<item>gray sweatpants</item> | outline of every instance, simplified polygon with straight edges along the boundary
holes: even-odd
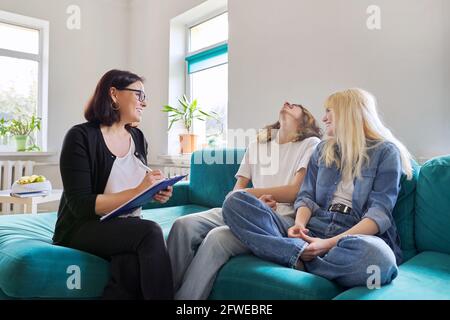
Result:
[[[194,300],[207,299],[211,290],[217,274],[219,270],[232,256],[244,253],[249,252],[246,246],[232,234],[229,228],[223,221],[221,208],[215,208],[210,210],[184,216],[177,219],[174,223],[172,227],[167,240],[167,245],[172,267],[175,293],[175,299],[180,300]]]

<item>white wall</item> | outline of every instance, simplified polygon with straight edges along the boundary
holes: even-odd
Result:
[[[303,103],[310,108],[317,117],[322,116],[324,99],[333,91],[356,86],[366,88],[377,96],[380,110],[386,123],[417,157],[428,157],[450,152],[450,142],[448,138],[450,123],[448,112],[450,105],[449,75],[450,59],[448,28],[450,12],[447,0],[379,0],[375,1],[355,0],[284,0],[265,2],[254,0],[239,1],[229,0],[230,31],[229,128],[259,127],[277,117],[277,110],[283,101],[288,100]],[[381,31],[369,31],[366,27],[366,9],[371,3],[381,6],[382,27]]]
[[[229,128],[257,128],[276,120],[280,106],[286,100],[304,103],[319,118],[323,115],[323,101],[333,91],[355,86],[362,87],[374,93],[378,97],[380,111],[386,123],[419,159],[450,153],[450,143],[448,139],[450,132],[450,63],[449,34],[450,6],[447,0],[285,0],[271,1],[249,0],[228,0],[230,33],[229,40]],[[149,79],[147,86],[151,99],[151,110],[144,116],[145,130],[151,141],[152,157],[166,152],[166,115],[159,111],[161,106],[168,101],[168,70],[169,20],[203,1],[133,0],[131,21],[135,21],[134,31],[140,30],[146,34],[148,43],[139,46],[135,43],[132,47],[130,59],[132,68],[140,71]],[[378,31],[369,31],[366,26],[367,15],[366,10],[371,3],[381,7],[382,29]]]
[[[48,150],[56,152],[56,156],[35,158],[31,160],[53,164],[46,166],[36,167],[37,174],[45,174],[52,182],[55,188],[62,188],[58,165],[59,154],[64,136],[68,129],[75,124],[84,122],[83,109],[101,75],[113,68],[128,68],[129,40],[129,2],[124,0],[0,0],[0,10],[7,11],[50,21],[50,50],[48,113],[49,117],[48,134]],[[69,16],[66,12],[68,5],[78,5],[81,10],[81,30],[69,30],[66,26],[66,21]]]
[[[257,128],[276,120],[279,108],[285,100],[305,103],[318,118],[323,114],[322,104],[327,95],[336,90],[359,85],[373,92],[379,98],[380,110],[386,122],[407,145],[416,156],[426,158],[450,152],[450,43],[450,2],[446,0],[283,0],[271,1],[249,0],[228,0],[230,33],[229,42],[229,128]],[[204,2],[198,0],[1,0],[0,9],[50,21],[49,120],[49,151],[59,152],[65,132],[74,124],[83,121],[82,110],[100,76],[110,68],[125,68],[144,76],[150,101],[141,126],[150,143],[150,161],[156,160],[156,156],[167,152],[167,115],[159,111],[169,98],[169,23],[171,19]],[[366,7],[371,4],[380,5],[382,12],[382,30],[370,32],[366,27]],[[71,31],[66,28],[66,7],[72,3],[81,7],[81,30]],[[57,180],[57,169],[53,168],[49,174]],[[57,161],[59,155],[38,161]]]
[[[149,162],[157,162],[157,155],[167,154],[167,129],[168,125],[167,114],[160,111],[163,105],[169,103],[169,60],[170,20],[195,6],[200,4],[205,0],[131,0],[131,27],[130,68],[146,78],[145,87],[149,97],[148,109],[144,112],[141,128],[149,141]]]
[[[417,157],[429,157],[449,152],[450,119],[450,46],[449,42],[450,16],[450,3],[445,0],[313,0],[284,0],[274,1],[244,0],[229,0],[229,128],[241,128],[260,127],[275,119],[280,105],[285,99],[305,103],[317,117],[321,117],[323,100],[333,91],[353,86],[366,88],[378,97],[381,112],[386,122],[407,145]],[[204,2],[204,0],[31,0],[2,0],[0,9],[50,20],[49,137],[49,151],[59,151],[64,134],[70,126],[83,120],[82,109],[101,74],[113,67],[131,69],[147,78],[146,86],[151,104],[144,114],[142,128],[150,142],[150,161],[155,160],[157,155],[167,153],[167,115],[159,111],[169,99],[169,23],[171,19]],[[379,32],[366,29],[366,9],[371,3],[381,6],[382,28]],[[71,4],[80,5],[82,17],[81,30],[71,31],[66,28],[66,7]]]
[[[101,75],[111,68],[128,68],[129,38],[129,1],[119,0],[1,0],[0,9],[50,21],[50,55],[49,78],[49,101],[48,112],[49,116],[48,147],[49,151],[59,151],[64,134],[72,125],[84,121],[83,114],[83,107],[94,90],[95,86]],[[69,30],[66,26],[66,21],[69,16],[66,12],[68,5],[78,5],[81,10],[81,30]]]
[[[449,16],[450,10],[450,1],[444,1],[443,8],[443,13],[445,16],[444,20],[445,22],[443,40],[445,46],[444,51],[444,56],[447,60],[446,65],[447,67],[443,77],[444,90],[447,94],[447,100],[446,109],[447,113],[443,115],[444,123],[447,129],[447,131],[444,136],[443,139],[446,137],[450,137],[450,62],[449,64],[450,56],[450,20]],[[445,151],[448,155],[450,149],[447,144],[447,151]],[[443,68],[445,71],[445,64]]]

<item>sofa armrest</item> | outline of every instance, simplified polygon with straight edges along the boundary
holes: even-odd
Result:
[[[142,210],[149,209],[160,208],[176,206],[186,205],[190,203],[189,198],[189,181],[180,181],[173,186],[173,194],[169,201],[163,204],[153,201],[143,206]]]

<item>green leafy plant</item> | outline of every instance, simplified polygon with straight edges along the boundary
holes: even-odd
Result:
[[[33,132],[37,130],[39,131],[41,128],[41,119],[33,115],[30,119],[24,118],[17,119],[13,119],[9,121],[8,130],[12,135],[17,135],[30,136]]]
[[[35,143],[32,135],[35,131],[39,131],[41,128],[41,119],[33,115],[29,118],[22,118],[16,119],[6,120],[2,118],[0,121],[2,127],[5,133],[9,133],[13,136],[24,136],[28,137],[31,141],[31,146],[22,151],[39,151],[40,149]]]
[[[8,132],[8,121],[3,118],[1,118],[0,121],[0,137],[5,136]]]
[[[194,119],[205,121],[210,118],[218,120],[220,116],[215,112],[208,112],[201,110],[198,106],[197,99],[190,101],[187,98],[185,94],[181,99],[178,99],[180,105],[177,109],[169,105],[165,105],[161,111],[169,113],[170,124],[168,130],[170,130],[175,122],[182,121],[184,126],[189,134],[191,130],[193,123]]]

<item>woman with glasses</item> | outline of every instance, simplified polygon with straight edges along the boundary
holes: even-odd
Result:
[[[110,261],[110,279],[103,291],[103,299],[173,299],[173,287],[170,263],[161,228],[155,222],[141,219],[141,208],[127,215],[101,222],[100,218],[131,199],[163,177],[160,171],[147,172],[145,168],[147,161],[147,143],[142,132],[132,124],[140,122],[146,103],[143,79],[137,75],[127,71],[111,70],[101,78],[85,110],[86,123],[73,126],[65,136],[60,157],[60,168],[64,190],[60,203],[54,237],[54,243],[92,253]],[[172,196],[172,187],[153,197],[156,201],[164,203]]]
[[[399,263],[402,259],[399,238],[392,214],[400,188],[400,180],[402,173],[412,178],[411,158],[408,151],[381,122],[377,112],[375,98],[369,93],[360,89],[349,89],[331,95],[325,103],[326,113],[322,120],[326,126],[327,138],[320,144],[312,155],[302,187],[295,201],[296,218],[292,219],[281,217],[249,193],[239,192],[233,194],[225,200],[223,207],[224,220],[235,236],[239,239],[257,256],[285,266],[302,270],[333,280],[343,287],[366,286],[371,275],[376,271],[380,285],[389,283],[397,276]]]
[[[295,213],[293,204],[302,182],[310,156],[320,141],[321,132],[312,114],[303,106],[286,102],[279,110],[279,121],[264,128],[260,133],[255,141],[249,145],[236,175],[237,181],[233,190],[243,190],[254,197],[262,205],[285,217]],[[233,256],[248,252],[246,246],[233,235],[225,224],[222,217],[222,208],[215,208],[208,211],[187,215],[177,219],[172,227],[168,237],[167,244],[173,270],[175,290],[175,299],[207,299],[211,290],[218,271]],[[253,188],[247,188],[251,181]]]

